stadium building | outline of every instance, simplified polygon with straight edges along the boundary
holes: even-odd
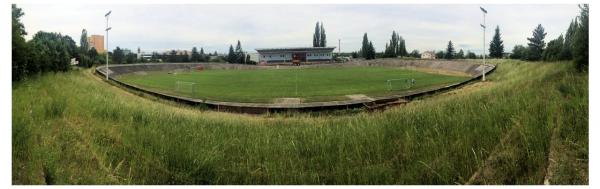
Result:
[[[295,60],[302,62],[321,61],[332,61],[332,53],[335,47],[294,47],[292,48],[267,48],[255,49],[259,54],[258,58],[259,62],[271,63],[286,62],[291,62]]]

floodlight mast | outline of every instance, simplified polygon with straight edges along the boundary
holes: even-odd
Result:
[[[108,61],[109,57],[108,55],[109,51],[108,40],[108,32],[111,28],[108,24],[109,15],[110,15],[112,11],[110,10],[105,14],[106,22],[106,30],[105,28],[106,34],[106,63],[105,72],[107,82],[109,78],[108,76],[109,72],[108,67]]]
[[[486,57],[485,48],[485,34],[486,28],[485,17],[487,13],[487,9],[486,11],[483,7],[480,7],[481,10],[483,14],[483,24],[480,24],[483,30],[483,46],[482,50],[483,62],[482,77],[482,81],[485,81],[485,73],[486,65],[485,61]]]

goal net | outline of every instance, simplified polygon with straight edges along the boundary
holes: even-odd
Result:
[[[404,90],[412,88],[415,85],[416,81],[416,80],[412,78],[407,78],[409,79],[390,79],[386,80],[386,86],[388,90],[389,91],[400,90]]]
[[[177,81],[176,80],[175,89],[176,92],[191,96],[193,97],[196,91],[196,83],[193,82]]]

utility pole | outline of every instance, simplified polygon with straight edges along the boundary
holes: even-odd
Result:
[[[486,28],[485,17],[487,13],[487,10],[483,9],[485,8],[480,7],[480,8],[483,13],[483,24],[481,24],[481,26],[483,29],[483,46],[482,50],[483,62],[482,77],[482,81],[485,81],[485,71],[487,66],[486,65],[485,61],[486,57],[485,48],[485,34]]]
[[[110,15],[112,11],[108,10],[110,11],[105,14],[106,22],[106,30],[105,28],[106,34],[106,64],[105,71],[106,79],[108,82],[109,78],[108,74],[109,75],[108,63],[109,55],[108,57],[109,52],[108,39],[108,32],[111,28],[108,24],[109,15]]]
[[[338,39],[338,55],[342,54],[341,53],[341,39]]]

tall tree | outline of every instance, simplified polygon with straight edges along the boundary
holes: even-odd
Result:
[[[501,39],[499,27],[498,25],[495,30],[495,33],[491,42],[490,43],[489,52],[489,56],[492,58],[501,58],[503,57],[504,49],[503,41]]]
[[[198,51],[196,47],[193,47],[191,52],[191,56],[190,61],[193,62],[199,62],[200,60],[200,53],[199,55]]]
[[[587,72],[589,63],[589,4],[584,4],[579,6],[580,12],[579,18],[580,22],[576,32],[574,41],[573,48],[574,49],[573,54],[575,65],[578,71],[583,72]]]
[[[399,56],[403,57],[408,55],[408,53],[406,49],[406,46],[404,38],[400,36],[398,36],[399,42],[397,53]]]
[[[455,58],[458,59],[464,59],[465,57],[465,55],[463,49],[460,49],[458,53],[456,54]]]
[[[319,22],[317,22],[315,28],[315,30],[313,36],[313,47],[320,47],[321,38],[320,33],[321,35],[321,31],[320,27]]]
[[[400,40],[398,35],[394,30],[391,37],[389,44],[390,45],[386,44],[386,47],[384,51],[384,57],[397,57],[399,54],[399,46]]]
[[[80,41],[80,46],[81,52],[87,52],[89,48],[89,44],[87,38],[87,33],[86,29],[83,29],[81,34]]]
[[[245,54],[242,48],[240,41],[238,39],[237,44],[235,50],[235,62],[238,63],[245,63],[245,57],[244,53]]]
[[[366,32],[363,36],[363,39],[361,48],[360,53],[363,58],[365,58],[369,57],[370,50],[369,49],[369,42],[368,37]]]
[[[532,38],[527,38],[528,42],[528,47],[529,47],[528,51],[528,55],[527,59],[530,60],[536,61],[541,59],[543,50],[544,50],[546,43],[545,45],[544,39],[546,35],[546,33],[543,28],[541,24],[540,24],[534,29],[533,34]]]
[[[454,44],[450,41],[449,40],[445,54],[445,59],[453,59],[454,57],[455,51],[453,45]]]
[[[560,54],[560,59],[563,60],[569,60],[573,58],[573,46],[576,30],[577,32],[578,25],[577,18],[573,19],[575,20],[572,20],[566,33],[564,38],[564,42],[563,45],[564,45]]]
[[[374,59],[376,58],[376,54],[374,46],[372,42],[372,41],[369,42],[368,51],[368,57],[367,55],[366,59]]]
[[[208,58],[204,51],[202,47],[201,47],[199,55],[200,55],[200,60],[198,61],[203,62],[207,62],[208,60]]]
[[[91,60],[87,54],[88,53],[89,45],[88,41],[87,40],[87,33],[86,29],[83,29],[81,34],[80,39],[79,57],[75,57],[79,60],[79,65],[83,67],[90,67],[92,63],[90,62]]]
[[[325,30],[323,26],[323,24],[321,21],[320,28],[320,38],[319,47],[326,47],[327,42],[326,37]]]
[[[26,75],[38,72],[37,64],[27,64],[30,62],[28,60],[30,56],[28,54],[28,45],[25,40],[23,36],[27,35],[25,28],[20,19],[24,14],[21,8],[19,8],[14,4],[12,4],[12,81],[17,81],[22,79],[26,77]],[[29,69],[30,73],[27,73]]]
[[[230,45],[229,52],[227,56],[227,61],[230,63],[235,63],[236,56],[235,53],[234,49],[232,45]]]

